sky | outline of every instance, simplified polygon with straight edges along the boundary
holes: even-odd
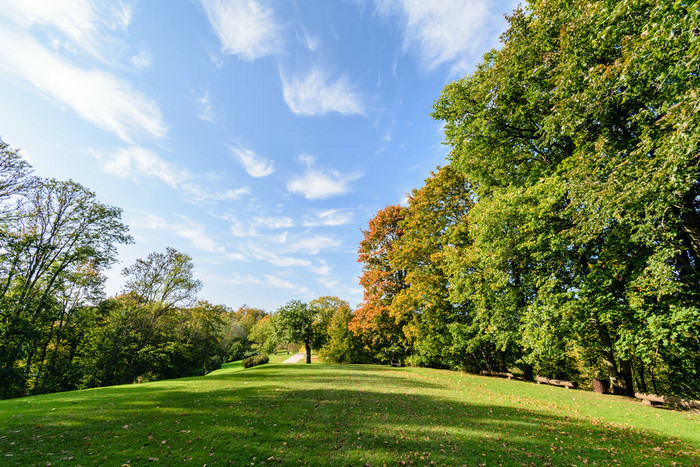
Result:
[[[0,138],[22,153],[41,177],[75,180],[96,193],[99,202],[121,208],[135,243],[119,247],[119,262],[107,274],[106,294],[118,294],[123,283],[121,270],[138,259],[170,246],[193,257],[196,277],[204,283],[199,298],[236,308],[244,304],[272,311],[292,299],[306,301],[333,294],[357,306],[362,297],[357,249],[369,220],[386,205],[405,203],[410,190],[418,188],[447,155],[441,123],[430,118],[433,103],[445,85],[470,73],[486,51],[499,45],[499,35],[506,29],[505,17],[518,2],[485,0],[289,1],[182,0],[178,1],[0,0]]]

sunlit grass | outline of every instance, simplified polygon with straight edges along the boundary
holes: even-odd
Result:
[[[207,464],[329,464],[342,465],[425,464],[571,464],[618,463],[632,465],[681,463],[687,465],[700,464],[700,415],[654,409],[625,398],[428,369],[330,365],[280,364],[288,355],[271,356],[271,363],[243,370],[238,361],[204,377],[105,388],[33,397],[0,402],[0,465],[93,464],[132,464],[150,461]]]

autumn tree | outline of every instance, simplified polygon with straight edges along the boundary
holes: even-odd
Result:
[[[399,224],[402,234],[395,242],[394,250],[390,257],[391,266],[396,270],[405,271],[404,287],[398,290],[390,306],[390,314],[398,321],[406,323],[403,330],[407,344],[413,351],[412,361],[417,364],[442,367],[457,365],[450,350],[452,346],[451,325],[465,325],[469,320],[469,302],[456,302],[450,296],[450,274],[445,257],[446,252],[451,246],[451,233],[456,227],[466,224],[466,217],[472,204],[468,183],[464,177],[450,166],[445,166],[432,173],[421,189],[414,189],[408,199],[408,205],[403,214],[403,219]]]
[[[398,205],[391,205],[379,211],[369,222],[368,229],[363,231],[364,237],[360,244],[358,252],[358,260],[363,266],[363,273],[360,279],[360,284],[363,289],[363,301],[350,323],[350,329],[364,341],[367,348],[378,360],[395,364],[401,363],[407,352],[403,331],[404,322],[401,317],[391,313],[391,305],[394,298],[405,286],[405,271],[393,267],[391,260],[402,234],[401,223],[403,221],[405,208]]]

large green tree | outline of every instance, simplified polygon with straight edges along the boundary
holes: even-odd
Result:
[[[522,335],[523,357],[541,371],[596,376],[598,367],[606,371],[616,391],[626,394],[658,383],[664,391],[699,395],[700,367],[700,311],[698,306],[700,243],[699,109],[700,13],[694,4],[685,2],[621,1],[590,0],[574,3],[559,1],[535,1],[511,15],[501,50],[489,52],[474,73],[445,87],[432,115],[444,121],[451,162],[471,182],[476,205],[469,215],[470,246],[455,250],[451,259],[455,272],[465,271],[454,290],[494,317],[495,329],[517,329]]]
[[[306,351],[306,363],[311,364],[311,347],[313,342],[317,339],[318,328],[316,324],[319,318],[320,313],[320,309],[298,300],[291,300],[277,310],[275,314],[275,325],[281,337],[281,340],[287,342],[299,342],[303,343]]]
[[[63,341],[76,317],[74,310],[93,303],[100,298],[103,281],[101,273],[116,260],[116,244],[131,242],[127,227],[120,221],[121,210],[98,202],[91,191],[72,181],[43,180],[35,179],[29,185],[2,200],[12,204],[12,215],[4,217],[0,239],[0,274],[0,391],[7,396],[42,387],[49,369],[54,369],[58,350],[63,347]],[[25,167],[10,158],[10,165],[21,172]]]

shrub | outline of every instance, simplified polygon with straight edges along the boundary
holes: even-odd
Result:
[[[269,357],[266,355],[256,355],[244,359],[242,362],[243,368],[247,368],[267,363],[269,362]]]

